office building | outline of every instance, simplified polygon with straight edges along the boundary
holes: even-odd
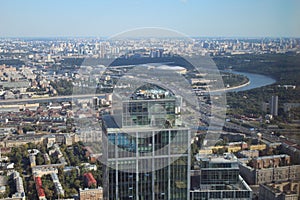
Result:
[[[113,116],[111,115],[103,116],[103,150],[106,163],[104,174],[104,198],[111,200],[133,199],[138,200],[150,200],[169,199],[176,200],[189,199],[190,157],[190,129],[186,128],[180,121],[178,111],[180,110],[181,98],[177,96],[170,91],[155,85],[148,84],[136,90],[129,99],[122,101],[122,107],[120,116]]]
[[[252,191],[251,189],[239,174],[239,168],[237,158],[233,154],[227,153],[222,157],[215,155],[208,156],[208,155],[199,156],[197,157],[199,169],[191,170],[191,184],[190,199],[193,200],[223,199],[231,199],[248,200],[252,199]]]

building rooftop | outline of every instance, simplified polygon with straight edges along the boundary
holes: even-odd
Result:
[[[285,154],[281,154],[279,155],[264,156],[255,158],[253,159],[257,160],[272,159],[276,158],[280,158],[291,157],[289,155]]]
[[[229,153],[224,153],[223,156],[218,155],[214,154],[208,155],[205,154],[201,155],[203,154],[198,154],[196,158],[197,158],[198,161],[208,161],[213,163],[226,162],[228,163],[233,162],[237,162],[237,158],[233,154]]]
[[[167,89],[165,89],[159,86],[151,84],[146,84],[137,89],[131,96],[131,99],[134,100],[151,100],[156,99],[154,100],[161,99],[166,99],[171,98],[175,96],[174,93]]]
[[[102,118],[103,121],[105,126],[108,128],[120,128],[120,126],[119,126],[111,115],[103,115]]]
[[[223,191],[242,190],[245,190],[252,191],[252,190],[243,179],[240,175],[237,183],[235,184],[202,184],[201,183],[200,188],[192,188],[191,191],[209,191],[213,190],[218,191],[222,190]]]
[[[278,193],[291,194],[297,194],[297,191],[295,185],[297,186],[300,182],[298,181],[285,181],[281,182],[277,182],[268,184],[263,184],[263,186],[274,193]]]

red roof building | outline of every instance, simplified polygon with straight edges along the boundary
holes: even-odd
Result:
[[[96,186],[97,186],[97,182],[93,176],[92,173],[88,172],[90,173],[85,173],[84,176],[84,181],[87,187]]]
[[[42,181],[40,177],[36,177],[35,180],[36,188],[38,195],[39,199],[45,199],[45,193],[43,188],[42,187]]]

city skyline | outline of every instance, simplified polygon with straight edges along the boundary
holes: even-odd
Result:
[[[248,1],[239,2],[231,0],[222,2],[214,0],[210,1],[181,0],[155,1],[144,0],[128,1],[113,0],[108,2],[104,1],[91,1],[87,2],[77,1],[40,1],[32,0],[24,2],[18,0],[16,1],[1,1],[2,12],[0,14],[0,37],[101,37],[105,37],[113,35],[123,31],[144,27],[154,27],[165,28],[179,31],[193,37],[300,37],[300,28],[299,15],[300,2],[293,0],[284,1],[280,0]]]
[[[126,0],[80,0],[43,0],[2,0],[0,18],[0,200],[45,200],[49,199],[90,200],[215,200],[223,199],[258,200],[279,200],[300,199],[300,4],[300,0]]]

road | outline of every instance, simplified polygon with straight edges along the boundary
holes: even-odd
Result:
[[[62,96],[46,97],[37,98],[19,99],[14,99],[0,100],[0,105],[3,104],[11,104],[24,103],[33,102],[46,101],[50,101],[64,99],[84,98],[97,96],[97,97],[101,96],[105,96],[107,94],[103,93],[105,94],[89,94],[71,95]]]

